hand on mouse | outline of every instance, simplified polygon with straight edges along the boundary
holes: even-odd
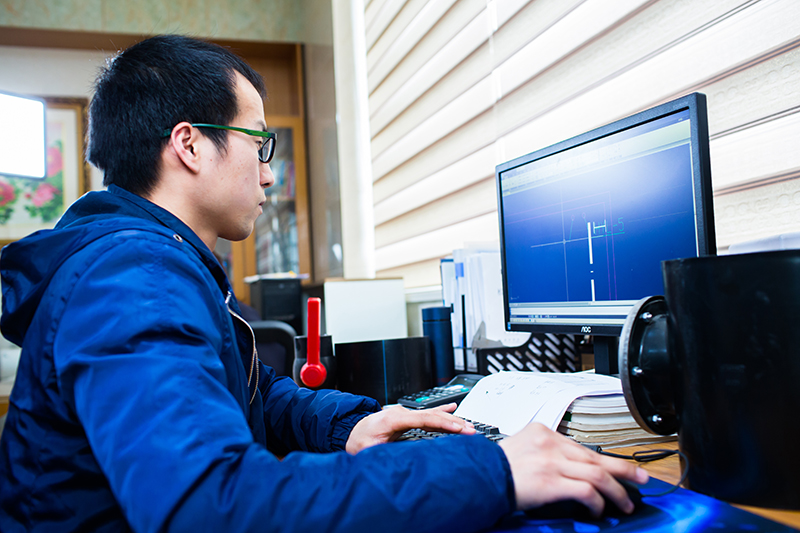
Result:
[[[633,512],[634,506],[625,489],[615,478],[623,479],[639,484],[647,482],[649,476],[644,470],[628,462],[598,454],[537,423],[531,423],[514,436],[505,439],[499,443],[509,462],[514,483],[517,507],[522,510],[561,500],[575,500],[589,508],[595,517],[600,517],[604,506],[603,494],[625,513]]]

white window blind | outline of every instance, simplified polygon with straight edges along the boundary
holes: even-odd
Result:
[[[787,0],[373,0],[365,3],[370,126],[374,186],[376,261],[378,276],[403,276],[407,287],[439,284],[439,259],[465,243],[498,240],[494,165],[696,90],[708,96],[717,240],[721,252],[733,243],[800,229],[800,1]]]

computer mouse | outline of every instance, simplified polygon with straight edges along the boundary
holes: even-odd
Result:
[[[597,518],[593,516],[589,508],[576,500],[563,500],[546,504],[539,507],[526,510],[525,513],[528,517],[538,519],[572,519],[582,521],[600,520],[610,517],[619,518],[627,515],[623,512],[610,500],[603,495],[605,504],[601,517]],[[637,485],[625,480],[617,480],[625,489],[634,505],[634,514],[644,506],[642,500],[642,495]]]

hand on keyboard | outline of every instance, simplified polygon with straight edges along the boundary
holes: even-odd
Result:
[[[416,428],[408,430],[397,439],[398,441],[409,440],[426,440],[445,436],[452,433],[447,433],[431,431],[427,431],[423,429]],[[502,434],[497,427],[465,419],[465,421],[473,425],[476,432],[493,441],[500,441],[507,436]]]
[[[474,434],[476,430],[471,423],[451,414],[456,408],[456,404],[449,404],[430,409],[422,410],[410,410],[403,407],[392,407],[370,415],[359,421],[353,429],[346,444],[346,449],[348,453],[354,454],[363,449],[374,445],[398,440],[408,429],[420,429],[432,432],[463,434]]]

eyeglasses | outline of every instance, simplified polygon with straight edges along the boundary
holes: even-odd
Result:
[[[203,128],[210,128],[237,131],[252,136],[260,137],[264,139],[261,144],[258,150],[258,154],[259,160],[263,163],[269,163],[274,155],[277,137],[276,133],[235,127],[201,123],[189,124],[194,127]],[[161,137],[170,137],[172,130],[164,130]]]

